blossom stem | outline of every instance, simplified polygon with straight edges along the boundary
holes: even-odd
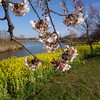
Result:
[[[49,11],[57,15],[62,16],[67,16],[65,14],[61,14],[56,12],[52,10]]]

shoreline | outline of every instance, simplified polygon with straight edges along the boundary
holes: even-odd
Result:
[[[12,51],[16,50],[21,49],[23,48],[19,45],[11,45],[9,46],[0,46],[0,53],[3,53]]]

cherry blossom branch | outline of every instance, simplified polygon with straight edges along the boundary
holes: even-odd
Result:
[[[57,39],[62,50],[64,52],[63,48],[62,47],[60,39],[59,41],[59,36],[58,35],[54,24],[51,16],[50,11],[48,4],[48,0],[44,0],[47,2],[45,2],[48,10],[48,15],[49,17],[54,30],[54,34],[55,32],[57,36]]]
[[[8,5],[9,5],[7,1],[3,1],[2,4],[5,14],[5,18],[4,16],[3,20],[7,20],[8,26],[8,32],[10,33],[10,37],[11,39],[10,40],[15,42],[20,45],[33,56],[33,57],[38,59],[35,55],[30,52],[26,47],[13,38],[13,33],[14,27],[11,21],[8,10]],[[42,60],[42,62],[43,62],[43,61]]]
[[[41,20],[40,16],[39,15],[36,10],[32,4],[31,0],[28,0],[33,10],[36,14],[39,20]]]
[[[50,10],[48,3],[51,0],[44,0],[43,2],[45,3],[44,7],[46,7],[46,9],[42,10],[46,12],[44,12],[46,18],[43,20],[41,20],[41,19],[38,12],[34,7],[32,4],[32,0],[28,0],[30,5],[32,8],[34,12],[37,16],[39,20],[37,21],[31,21],[32,25],[33,25],[33,29],[35,29],[39,32],[41,33],[41,32],[43,33],[39,35],[40,40],[45,43],[44,48],[46,50],[49,52],[58,48],[58,42],[63,52],[59,57],[63,58],[62,59],[62,60],[57,59],[53,59],[53,62],[52,60],[51,64],[48,64],[43,61],[42,61],[35,56],[35,55],[31,53],[31,51],[27,49],[24,45],[19,42],[14,38],[13,33],[14,27],[11,21],[11,20],[8,9],[10,2],[11,9],[15,16],[23,16],[28,13],[30,9],[29,10],[28,2],[25,0],[23,0],[23,3],[14,2],[16,3],[14,3],[9,0],[2,0],[2,4],[4,11],[5,15],[4,18],[0,18],[0,20],[7,20],[8,30],[8,31],[10,35],[10,40],[15,42],[16,43],[20,45],[34,57],[35,58],[31,60],[27,59],[27,56],[25,59],[25,64],[28,68],[32,70],[36,70],[40,65],[41,63],[45,63],[48,66],[52,64],[54,65],[54,68],[58,69],[62,71],[68,70],[72,67],[69,65],[65,63],[72,62],[73,60],[77,55],[77,50],[72,47],[68,47],[70,46],[66,45],[63,50],[62,46],[61,41],[60,42],[59,36],[55,27],[51,14],[52,13],[56,14],[60,16],[65,16],[65,18],[63,22],[65,25],[70,26],[77,23],[80,23],[80,19],[82,21],[83,14],[81,13],[72,13],[67,15],[63,14],[59,14],[59,13],[52,10]],[[49,16],[50,21],[54,31],[52,32],[54,33],[48,32],[49,26],[45,21],[48,21],[47,20]],[[65,0],[62,0],[62,2],[61,6],[63,11],[66,12],[66,11],[69,12],[67,9]],[[77,8],[79,9],[75,9],[80,11],[83,9],[79,7]],[[37,2],[41,2],[43,0],[41,0]],[[76,21],[75,19],[77,19],[77,22]],[[79,20],[78,18],[79,16]]]

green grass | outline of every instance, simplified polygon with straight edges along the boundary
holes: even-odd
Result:
[[[45,65],[45,64],[39,67],[36,71],[32,71],[25,66],[25,62],[24,61],[25,57],[17,58],[14,57],[14,58],[7,59],[0,61],[0,100],[99,100],[100,96],[100,71],[100,45],[95,45],[93,46],[95,51],[94,55],[90,55],[89,47],[88,45],[84,45],[82,46],[78,46],[76,47],[78,51],[79,54],[72,64],[70,63],[72,67],[69,71],[62,73],[59,71],[54,70],[53,66],[51,65]],[[58,58],[58,54],[62,53],[60,52],[62,51],[57,51],[55,52],[50,53],[46,53],[35,55],[40,59],[44,61],[48,64],[50,61],[51,63],[52,58]],[[30,60],[32,57],[33,56],[29,56]]]
[[[47,83],[43,85],[39,88],[41,89],[37,91],[35,95],[34,93],[29,95],[22,99],[25,100],[100,100],[100,58],[93,58],[91,59],[85,60],[83,65],[82,63],[80,66],[76,66],[73,68],[68,72],[66,72],[57,77],[55,77],[47,82],[45,82]]]

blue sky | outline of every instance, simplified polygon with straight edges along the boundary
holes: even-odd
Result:
[[[37,18],[33,11],[32,12],[32,8],[29,13],[27,15],[20,17],[15,16],[11,11],[10,14],[11,20],[13,24],[15,27],[14,31],[14,35],[17,36],[24,35],[26,37],[37,37],[38,35],[38,33],[33,30],[31,24],[29,23],[31,19],[32,20],[37,20]],[[68,28],[62,24],[62,22],[63,16],[62,18],[57,15],[52,14],[52,15],[54,22],[55,25],[58,32],[59,31],[62,37],[63,36],[68,34]],[[91,3],[93,5],[98,8],[99,8],[100,4],[100,0],[83,0],[86,11]],[[55,10],[53,11],[60,12],[59,8],[56,6],[57,2],[61,0],[54,0],[54,2],[52,2],[50,6],[51,6],[52,10],[53,9]],[[5,21],[0,21],[0,30],[7,30],[7,22]],[[66,0],[68,5],[68,7],[72,12],[73,7],[72,6],[71,0]],[[1,6],[0,9],[0,17],[3,17],[4,15],[4,13]],[[14,1],[23,1],[21,0],[11,0]],[[36,9],[39,11],[40,14],[42,12],[38,9]]]

